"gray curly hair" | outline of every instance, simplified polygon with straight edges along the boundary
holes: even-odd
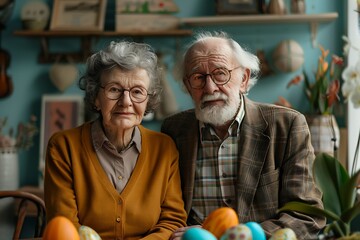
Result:
[[[161,76],[160,72],[161,70],[158,65],[158,59],[156,54],[152,47],[149,44],[124,41],[120,41],[118,42],[112,41],[106,48],[94,54],[87,59],[85,73],[79,78],[79,88],[85,91],[85,103],[88,109],[97,112],[95,105],[95,101],[101,85],[101,76],[104,72],[116,67],[120,67],[121,69],[130,70],[137,68],[145,69],[150,79],[150,86],[148,92],[150,93],[149,98],[145,112],[145,115],[154,111],[160,102],[161,86]]]

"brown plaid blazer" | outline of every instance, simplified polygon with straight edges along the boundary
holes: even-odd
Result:
[[[294,110],[269,104],[256,103],[245,97],[245,116],[240,128],[239,159],[238,179],[236,187],[237,201],[237,212],[241,223],[255,221],[260,223],[268,236],[277,229],[287,227],[291,228],[296,232],[298,239],[315,239],[318,232],[325,226],[325,219],[316,218],[293,212],[277,214],[276,210],[289,201],[301,201],[322,207],[321,193],[315,184],[312,174],[312,166],[314,158],[313,148],[311,144],[310,133],[304,115]],[[199,136],[199,125],[193,110],[188,110],[165,119],[162,125],[161,131],[171,136],[175,142],[179,151],[182,188],[186,211],[189,213],[192,203],[195,169],[195,163],[197,155]]]

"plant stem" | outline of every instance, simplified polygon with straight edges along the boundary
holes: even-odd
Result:
[[[353,161],[351,174],[354,175],[356,171],[358,157],[360,145],[360,131],[359,129],[359,134],[357,143],[356,147]]]
[[[337,231],[340,236],[341,237],[342,237],[346,236],[339,225],[338,221],[334,221],[333,223],[336,231]]]

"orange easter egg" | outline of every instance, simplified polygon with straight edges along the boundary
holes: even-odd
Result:
[[[223,235],[225,231],[231,227],[235,226],[239,224],[239,221],[238,216],[234,209],[233,209],[229,207],[221,207],[211,212],[207,217],[203,223],[202,227],[210,232],[215,235],[218,239]]]
[[[42,239],[45,240],[65,240],[63,239],[70,240],[80,240],[80,237],[78,231],[75,227],[73,223],[67,218],[63,216],[57,216],[55,217],[49,221],[44,231],[44,233]]]

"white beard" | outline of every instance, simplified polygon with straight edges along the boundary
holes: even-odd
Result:
[[[206,95],[202,98],[201,103],[195,106],[195,112],[197,119],[205,123],[208,123],[215,126],[221,126],[226,124],[234,119],[236,115],[240,105],[240,97],[233,100],[235,101],[229,101],[229,99],[226,95],[222,93],[217,92],[212,95]],[[225,105],[221,106],[207,106],[203,108],[201,106],[203,102],[210,100],[215,100],[217,99],[221,99],[225,101]]]

